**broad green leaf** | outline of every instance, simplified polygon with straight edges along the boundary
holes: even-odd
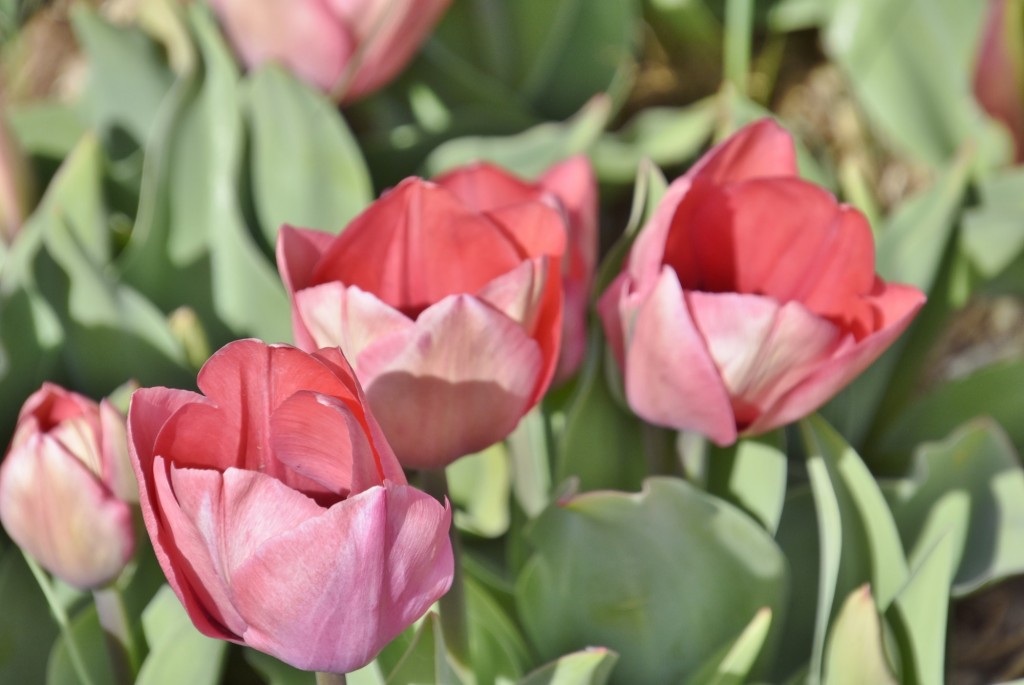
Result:
[[[871,119],[893,144],[927,163],[938,165],[951,158],[966,139],[995,134],[972,96],[971,71],[986,5],[969,0],[908,0],[893,3],[888,0],[837,0],[825,33],[825,49],[847,76],[860,103]]]
[[[432,611],[425,618],[416,632],[412,642],[394,670],[387,677],[387,685],[460,685],[462,681],[449,661],[446,650],[439,617]]]
[[[173,76],[164,61],[159,46],[138,29],[111,25],[99,17],[95,10],[79,2],[73,8],[71,15],[75,34],[89,61],[89,77],[83,101],[86,111],[86,118],[107,136],[118,127],[131,134],[138,146],[147,140],[159,107],[171,84]]]
[[[507,448],[501,443],[497,443],[481,452],[460,458],[445,469],[452,501],[461,507],[454,512],[454,519],[457,526],[464,531],[489,538],[499,537],[507,531],[509,524],[510,479]]]
[[[531,654],[518,628],[494,598],[479,584],[470,577],[464,578],[470,629],[470,644],[473,666],[477,682],[486,683],[499,681],[512,682],[519,678],[531,661]]]
[[[1024,547],[1020,544],[1024,531],[1024,474],[1019,457],[1002,429],[991,420],[977,419],[960,428],[942,442],[923,445],[916,451],[912,475],[889,497],[907,546],[918,546],[933,508],[951,493],[962,493],[970,506],[965,519],[965,548],[956,573],[953,589],[956,594],[967,594],[990,582],[1024,572]]]
[[[549,501],[552,485],[552,469],[546,418],[542,409],[539,405],[527,413],[506,440],[512,479],[512,491],[519,506],[530,517],[534,517],[544,509]]]
[[[143,663],[136,681],[137,685],[178,685],[185,683],[192,685],[216,685],[219,681],[227,646],[225,642],[204,636],[195,628],[181,604],[169,586],[164,586],[155,596],[142,615],[142,622],[150,649],[148,657]]]
[[[26,153],[42,157],[61,159],[66,157],[86,132],[86,126],[79,115],[72,106],[52,101],[35,101],[31,102],[5,105],[4,114],[22,148]]]
[[[507,136],[474,136],[451,139],[438,147],[427,158],[425,165],[429,175],[437,175],[452,168],[480,160],[490,161],[525,177],[537,177],[550,166],[575,154],[586,152],[598,138],[606,126],[611,115],[611,101],[605,96],[599,95],[590,99],[581,110],[564,122],[539,124],[520,133]]]
[[[603,685],[608,682],[618,659],[617,653],[604,648],[594,647],[560,657],[554,662],[537,669],[518,682],[518,685]]]
[[[864,585],[853,592],[847,597],[834,622],[828,643],[825,665],[824,685],[862,685],[867,682],[876,685],[899,685],[889,666],[885,652],[880,617],[873,599],[869,585]]]
[[[695,157],[710,138],[715,124],[716,104],[714,98],[707,98],[681,108],[658,107],[643,109],[620,130],[602,135],[596,142],[590,152],[596,175],[604,182],[627,183],[635,178],[641,161],[645,158],[662,167],[677,166]]]
[[[770,609],[764,608],[756,613],[751,621],[735,641],[706,663],[691,681],[692,685],[741,685],[745,683],[765,644],[772,622],[772,613]]]
[[[788,464],[784,444],[784,435],[780,430],[766,435],[742,439],[729,448],[712,448],[707,460],[708,472],[708,491],[727,500],[749,512],[772,534],[776,532],[781,517],[786,494]]]
[[[960,243],[965,253],[984,278],[992,278],[1004,271],[1021,253],[1024,248],[1024,232],[1021,228],[1021,217],[1024,212],[1024,169],[1015,167],[982,180],[979,188],[981,204],[965,212],[960,237]]]
[[[252,136],[252,193],[264,238],[270,246],[276,245],[278,229],[285,223],[337,233],[373,200],[373,188],[360,150],[348,129],[336,105],[277,65],[266,65],[248,76],[244,94],[245,110]]]
[[[0,605],[4,616],[0,623],[0,683],[45,683],[48,653],[58,634],[57,624],[51,619],[47,603],[36,582],[26,565],[19,549],[12,544],[5,544],[0,552]]]
[[[71,620],[70,627],[71,635],[83,659],[86,672],[94,685],[113,682],[112,673],[103,631],[94,605],[88,605]],[[71,659],[63,636],[59,636],[52,648],[48,662],[46,681],[47,685],[82,685]]]
[[[610,682],[684,682],[697,671],[708,655],[737,636],[761,607],[780,609],[786,594],[786,564],[776,543],[748,515],[676,478],[649,478],[642,493],[596,492],[582,494],[551,506],[529,526],[526,536],[535,549],[516,582],[516,602],[525,630],[541,657],[549,659],[593,644],[615,650],[621,656]]]

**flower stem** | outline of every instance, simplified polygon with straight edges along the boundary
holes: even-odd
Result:
[[[449,532],[454,560],[454,570],[451,588],[440,600],[440,618],[443,635],[449,652],[461,665],[470,666],[468,619],[464,583],[461,562],[461,543],[453,518]],[[448,498],[448,484],[444,468],[422,470],[424,490],[444,504]]]
[[[725,80],[732,85],[739,94],[746,96],[748,88],[748,76],[750,64],[754,8],[753,0],[727,0],[725,10],[725,19],[724,64]]]
[[[111,586],[106,588],[93,590],[93,595],[100,623],[103,630],[114,681],[120,685],[129,685],[134,682],[138,665],[135,661],[134,639],[120,592]]]
[[[83,685],[95,685],[86,668],[83,658],[70,627],[69,620],[66,612],[54,593],[50,580],[46,574],[29,555],[23,553],[26,562],[42,591],[60,631],[71,662],[79,681]]]
[[[316,685],[346,685],[347,680],[345,674],[322,672],[316,672]]]
[[[641,436],[644,454],[647,464],[648,476],[673,475],[681,475],[681,468],[675,448],[675,436],[674,432],[664,428],[650,424],[644,423],[641,430]]]

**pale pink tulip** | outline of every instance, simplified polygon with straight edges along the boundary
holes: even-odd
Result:
[[[338,344],[352,363],[376,415],[402,464],[411,468],[437,468],[504,438],[547,390],[558,358],[562,324],[562,293],[559,269],[565,245],[564,217],[560,209],[545,202],[529,201],[478,212],[444,187],[414,178],[403,181],[352,221],[339,236],[285,226],[281,231],[277,251],[278,266],[293,302],[293,329],[297,345],[306,349]]]
[[[561,353],[555,375],[555,382],[564,381],[579,369],[586,349],[587,330],[586,319],[591,286],[596,265],[598,241],[598,203],[596,179],[588,159],[581,155],[551,166],[536,182],[528,182],[492,164],[478,163],[450,170],[434,181],[451,191],[468,206],[480,211],[491,211],[522,202],[552,198],[559,203],[566,215],[567,243],[562,265],[564,309]]]
[[[375,91],[394,79],[412,57],[440,19],[451,0],[208,0],[221,21],[232,44],[247,65],[254,66],[271,61],[282,63],[308,82],[349,102]]]
[[[365,666],[393,638],[422,615],[450,586],[454,563],[448,536],[451,509],[410,486],[367,406],[362,391],[338,348],[307,354],[293,347],[245,340],[229,344],[211,357],[200,372],[197,385],[204,394],[164,388],[143,388],[134,394],[128,416],[129,447],[140,486],[140,501],[146,527],[166,577],[197,628],[204,634],[254,647],[301,669],[343,673]]]
[[[762,433],[798,419],[817,409],[876,359],[908,325],[926,298],[913,287],[885,283],[875,275],[873,238],[868,223],[859,211],[837,202],[830,193],[798,177],[794,146],[787,132],[769,119],[747,126],[703,157],[687,174],[672,183],[633,247],[626,267],[600,299],[599,307],[607,336],[624,375],[626,397],[636,414],[657,425],[702,432],[719,445],[732,444],[738,436]]]
[[[114,580],[131,559],[135,544],[130,503],[137,501],[137,489],[128,459],[124,417],[105,399],[99,404],[88,398],[47,382],[23,404],[8,454],[0,467],[0,520],[13,540],[52,574],[80,589],[98,588]]]

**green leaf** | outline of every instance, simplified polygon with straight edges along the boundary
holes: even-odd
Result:
[[[511,682],[519,678],[531,661],[531,655],[526,643],[518,628],[494,598],[478,583],[471,578],[464,577],[470,630],[470,645],[473,669],[478,683],[485,683],[501,681]]]
[[[917,546],[934,507],[953,492],[965,495],[970,506],[966,518],[965,548],[954,581],[954,593],[960,595],[971,592],[986,584],[1024,571],[1024,547],[1019,543],[1024,535],[1024,473],[1017,453],[1000,427],[990,419],[977,419],[963,426],[942,442],[923,445],[916,451],[912,476],[889,498],[907,546]]]
[[[163,59],[160,47],[139,29],[111,25],[85,4],[79,3],[73,6],[71,16],[75,34],[89,61],[89,78],[83,103],[89,120],[107,136],[118,127],[130,133],[137,144],[141,145],[147,140],[161,103],[171,85],[173,76]]]
[[[460,529],[484,537],[499,537],[509,529],[509,514],[510,481],[507,450],[502,443],[497,443],[481,452],[463,457],[445,468],[452,501],[462,507],[454,512],[455,523]]]
[[[808,486],[796,485],[789,488],[776,539],[786,556],[790,573],[790,587],[797,589],[789,593],[788,605],[776,621],[781,624],[782,634],[778,650],[778,656],[770,682],[789,682],[795,673],[806,670],[814,647],[819,597],[820,533],[815,509],[817,502]]]
[[[436,613],[430,612],[424,619],[415,634],[412,642],[394,670],[387,677],[387,685],[459,685],[463,682],[458,676],[448,658],[439,618]]]
[[[993,278],[1005,270],[1021,253],[1024,248],[1024,233],[1020,229],[1020,218],[1024,210],[1024,169],[1013,167],[996,175],[983,179],[979,188],[981,199],[980,205],[965,212],[960,237],[962,249],[984,278]]]
[[[69,627],[74,641],[82,655],[86,672],[93,684],[113,682],[113,678],[104,635],[95,606],[90,604],[81,611],[72,619]],[[69,653],[63,636],[59,636],[52,648],[48,662],[46,681],[47,685],[82,685]]]
[[[552,470],[547,427],[547,420],[542,409],[539,405],[527,413],[506,440],[512,479],[512,491],[519,506],[529,517],[534,517],[546,507],[549,501],[552,485]]]
[[[313,685],[315,676],[307,671],[302,671],[282,662],[271,656],[258,651],[246,648],[244,652],[244,656],[249,665],[266,679],[267,685]],[[350,678],[349,682],[354,682]]]
[[[825,665],[824,685],[861,685],[868,682],[874,685],[897,685],[898,681],[893,675],[885,654],[881,622],[869,585],[864,585],[850,594],[844,603],[833,625],[829,640]]]
[[[837,0],[825,36],[825,49],[848,77],[860,104],[872,120],[893,144],[929,164],[938,165],[951,158],[966,139],[998,135],[982,114],[972,95],[972,68],[977,39],[984,19],[986,4],[962,0],[911,0],[895,3],[884,0]]]
[[[6,544],[0,552],[0,606],[3,612],[3,618],[0,622],[0,682],[11,683],[44,683],[50,647],[58,635],[57,625],[50,617],[47,603],[31,573],[28,569],[18,548],[11,544]]]
[[[62,159],[66,157],[86,132],[87,128],[73,107],[63,103],[48,101],[33,101],[28,103],[6,104],[4,114],[23,150],[27,153],[43,157]]]
[[[427,158],[425,166],[429,175],[437,175],[450,169],[480,160],[490,161],[524,177],[537,177],[550,166],[575,154],[585,152],[592,146],[606,126],[611,115],[611,103],[607,96],[599,95],[590,99],[581,110],[563,123],[543,123],[511,136],[472,136],[452,139],[438,146]]]
[[[545,665],[529,674],[519,681],[518,685],[606,685],[619,657],[615,652],[602,648],[589,648],[560,657],[552,663]]]
[[[752,620],[735,641],[723,649],[703,666],[690,682],[694,685],[741,685],[746,682],[750,671],[755,664],[765,644],[772,621],[771,609],[765,608],[756,613]]]
[[[781,517],[786,494],[788,462],[784,446],[784,435],[780,430],[766,435],[742,439],[729,448],[711,447],[711,453],[707,460],[708,472],[708,491],[727,500],[749,512],[772,534],[776,533]]]
[[[592,492],[553,505],[532,523],[526,533],[535,550],[516,582],[516,602],[526,632],[542,657],[550,659],[573,650],[600,644],[621,654],[612,682],[682,682],[697,671],[708,654],[734,638],[762,606],[778,610],[786,594],[786,567],[780,550],[764,530],[744,513],[676,478],[649,478],[642,493]]]
[[[216,685],[219,681],[227,646],[225,642],[204,636],[195,628],[181,604],[169,586],[164,586],[154,597],[142,615],[142,622],[150,649],[148,657],[143,663],[136,681],[137,685],[179,685],[184,682],[193,685]]]
[[[338,233],[373,200],[373,189],[361,152],[334,103],[277,65],[267,65],[249,75],[244,92],[245,111],[252,135],[252,175],[253,197],[263,234],[269,245],[275,245],[279,228],[284,223]]]

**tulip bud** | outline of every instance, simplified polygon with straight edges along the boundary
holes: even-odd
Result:
[[[978,101],[990,116],[1007,126],[1015,142],[1015,157],[1018,162],[1024,160],[1024,3],[1017,0],[990,0],[974,75],[974,91]]]
[[[125,419],[106,399],[101,404],[47,382],[23,404],[9,451],[0,468],[0,520],[13,540],[52,574],[80,589],[97,588],[114,580],[130,560],[134,550],[134,535],[130,502],[137,501],[138,494],[127,451]]]

